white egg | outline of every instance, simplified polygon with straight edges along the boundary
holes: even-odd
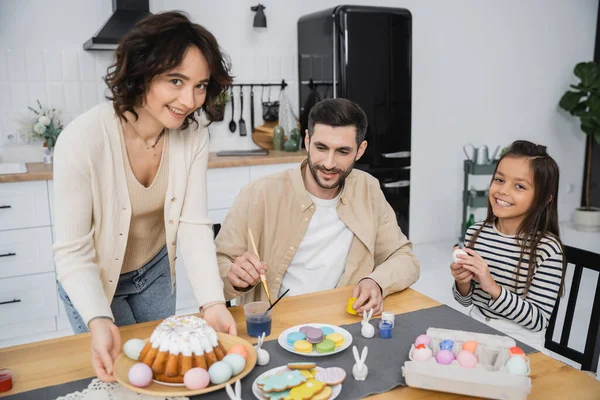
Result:
[[[147,343],[143,340],[139,339],[129,339],[124,345],[123,350],[127,357],[133,360],[138,361],[140,353]]]
[[[527,375],[529,371],[527,363],[522,357],[517,355],[518,356],[513,356],[507,361],[506,366],[507,370],[512,374],[521,375]]]
[[[236,375],[243,371],[246,365],[246,361],[243,356],[233,353],[232,354],[226,355],[223,359],[223,361],[231,366],[233,375]]]
[[[210,366],[209,371],[210,381],[214,384],[218,385],[227,381],[232,377],[233,371],[231,365],[223,361],[219,361]]]
[[[459,248],[458,248],[454,250],[452,254],[452,258],[455,263],[459,260],[457,256],[459,254],[466,256],[468,255],[465,251]]]

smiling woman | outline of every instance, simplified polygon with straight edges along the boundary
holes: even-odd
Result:
[[[222,281],[219,275],[211,225],[207,215],[206,176],[209,144],[206,126],[215,115],[215,105],[218,97],[231,83],[229,64],[213,35],[177,11],[148,16],[142,20],[121,41],[105,80],[111,93],[111,102],[98,105],[75,119],[62,133],[56,145],[54,171],[56,234],[54,250],[60,297],[64,303],[71,326],[76,333],[92,331],[92,362],[99,379],[113,381],[113,361],[120,352],[119,326],[167,318],[175,313],[175,257],[178,251],[188,272],[196,298],[204,313],[204,319],[216,329],[236,334],[235,322],[225,306]]]

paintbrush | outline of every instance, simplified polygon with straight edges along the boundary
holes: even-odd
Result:
[[[287,289],[282,295],[277,298],[275,302],[271,304],[269,308],[267,309],[263,315],[263,316],[267,316],[266,315],[279,301],[288,293],[290,289]]]
[[[271,304],[272,304],[267,282],[266,277],[264,274],[260,274],[260,278],[267,297],[270,305]],[[260,259],[256,245],[250,228],[248,228],[248,231],[252,247],[254,252],[256,256]]]

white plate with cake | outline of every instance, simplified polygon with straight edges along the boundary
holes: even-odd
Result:
[[[115,378],[122,386],[139,393],[157,396],[191,396],[210,392],[224,388],[227,383],[233,383],[249,374],[256,364],[256,352],[253,346],[245,340],[238,337],[214,331],[202,318],[191,316],[174,316],[166,319],[157,326],[136,360],[128,357],[125,353],[121,353],[115,361],[114,370]],[[199,368],[208,369],[212,364],[222,360],[229,350],[234,347],[246,349],[246,363],[243,370],[226,381],[220,384],[210,384],[203,389],[191,390],[183,385],[183,375],[191,368]],[[143,363],[152,368],[152,381],[147,387],[135,387],[129,380],[129,371],[135,364]]]

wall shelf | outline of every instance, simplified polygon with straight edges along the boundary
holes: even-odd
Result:
[[[464,160],[463,168],[464,176],[464,183],[462,197],[463,208],[462,212],[461,233],[459,240],[464,241],[465,234],[468,227],[466,224],[468,216],[467,208],[486,208],[488,204],[488,190],[483,190],[469,191],[469,176],[474,175],[492,175],[496,168],[497,162],[482,165],[476,164],[470,160]]]

